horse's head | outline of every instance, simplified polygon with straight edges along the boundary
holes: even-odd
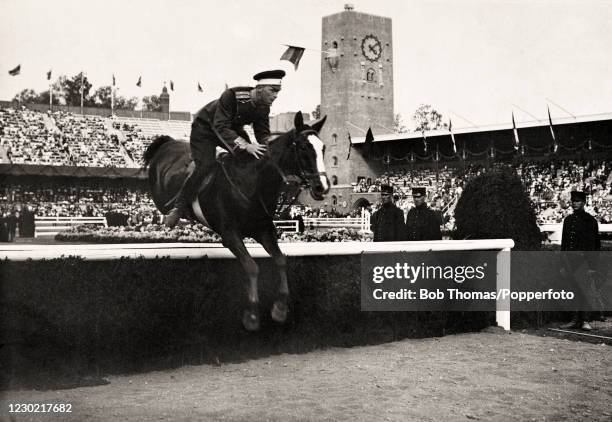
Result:
[[[295,165],[297,169],[296,175],[300,177],[304,183],[307,183],[312,197],[316,200],[322,200],[325,194],[329,192],[330,187],[324,163],[324,159],[325,146],[318,135],[319,132],[326,120],[326,116],[309,126],[304,123],[302,113],[298,112],[295,117],[294,121],[295,129],[295,138],[293,139],[292,146],[295,150]]]

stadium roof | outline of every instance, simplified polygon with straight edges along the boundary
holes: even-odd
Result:
[[[577,123],[612,120],[612,113],[595,114],[564,118],[557,118],[553,119],[553,126]],[[490,132],[504,130],[513,130],[511,121],[508,123],[502,124],[456,128],[452,129],[454,135],[474,133]],[[420,132],[412,132],[408,133],[402,133],[380,134],[374,136],[374,142],[383,142],[416,139],[422,139],[424,135]],[[517,129],[537,127],[548,127],[548,119],[543,119],[538,121],[517,122]],[[425,137],[430,138],[438,136],[449,136],[448,129],[425,131]],[[352,137],[352,145],[365,143],[365,136],[361,137]]]

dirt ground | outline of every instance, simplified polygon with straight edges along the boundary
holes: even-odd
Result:
[[[7,391],[2,393],[0,417],[1,421],[116,421],[286,421],[290,420],[317,421],[461,421],[465,420],[500,421],[612,421],[612,350],[610,344],[580,342],[554,336],[542,336],[521,332],[507,333],[491,328],[483,332],[424,339],[411,339],[374,346],[322,350],[300,355],[281,355],[235,364],[188,366],[179,369],[124,376],[108,376],[109,385],[52,391]],[[72,414],[8,414],[8,403],[72,403]]]

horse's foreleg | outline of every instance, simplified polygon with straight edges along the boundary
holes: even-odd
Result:
[[[248,304],[247,308],[244,312],[242,321],[245,328],[250,331],[258,330],[260,325],[259,319],[258,306],[259,301],[258,294],[258,283],[259,268],[255,261],[249,254],[241,238],[234,232],[227,232],[222,234],[223,245],[229,249],[237,258],[246,272],[248,279],[247,290]]]
[[[279,248],[275,231],[271,230],[266,230],[258,239],[264,248],[273,259],[279,272],[280,280],[278,295],[273,305],[271,312],[272,319],[278,322],[282,323],[286,321],[288,305],[287,307],[289,292],[286,267],[287,267],[287,261],[285,256]]]

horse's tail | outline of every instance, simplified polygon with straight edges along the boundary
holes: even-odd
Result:
[[[146,149],[143,155],[143,168],[147,168],[153,158],[160,147],[166,143],[175,140],[171,137],[166,135],[161,135],[156,137],[155,137],[151,143]]]

